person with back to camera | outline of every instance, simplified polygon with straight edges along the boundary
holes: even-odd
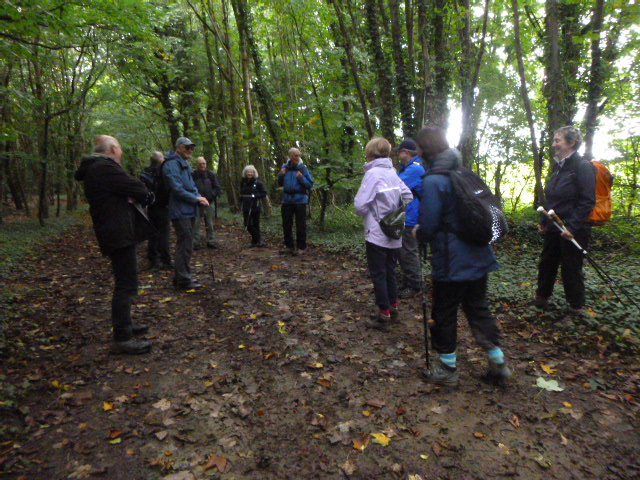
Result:
[[[561,233],[543,213],[538,228],[545,236],[539,266],[536,296],[533,303],[538,307],[547,309],[549,298],[552,294],[559,266],[562,267],[561,276],[566,299],[569,304],[569,315],[578,317],[582,315],[585,304],[585,295],[584,278],[582,268],[584,255],[570,241],[575,238],[582,248],[588,249],[591,232],[591,226],[587,220],[596,203],[596,183],[594,167],[577,152],[582,142],[582,135],[576,127],[566,126],[556,130],[553,140],[554,168],[545,188],[545,211],[554,210],[564,222],[568,231]],[[565,319],[567,323],[571,321],[569,317]]]
[[[240,184],[240,192],[244,222],[245,227],[251,236],[251,247],[264,247],[261,237],[260,227],[261,199],[267,197],[267,192],[262,181],[258,177],[257,169],[252,165],[247,165],[242,172],[242,178]]]
[[[449,147],[444,130],[437,127],[423,127],[416,137],[419,152],[425,163],[426,175],[423,180],[419,220],[413,232],[419,242],[430,243],[432,274],[432,318],[434,323],[430,328],[433,349],[439,354],[439,359],[431,369],[422,372],[427,382],[440,385],[454,386],[458,383],[457,358],[457,312],[461,304],[476,343],[487,352],[489,368],[482,378],[492,383],[502,383],[512,374],[505,362],[504,354],[500,347],[501,333],[493,316],[489,310],[487,295],[488,273],[500,269],[491,245],[472,244],[463,240],[456,232],[464,228],[464,219],[458,218],[456,211],[456,200],[450,177],[444,171],[453,170],[461,165],[460,153],[455,149]]]
[[[398,293],[395,273],[398,251],[402,244],[402,240],[389,237],[382,231],[379,222],[386,214],[399,207],[401,203],[408,204],[413,198],[410,190],[398,176],[389,157],[391,146],[386,139],[377,137],[369,141],[364,149],[367,162],[364,166],[365,174],[354,200],[355,212],[364,219],[365,241],[367,262],[374,288],[375,300],[379,310],[365,325],[370,328],[386,331],[390,322],[398,320]]]

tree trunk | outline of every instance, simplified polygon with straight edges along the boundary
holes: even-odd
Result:
[[[232,0],[232,4],[238,27],[239,34],[243,36],[253,61],[255,75],[253,84],[256,94],[261,105],[261,112],[264,116],[265,123],[274,145],[274,149],[277,157],[286,159],[287,149],[281,139],[279,129],[274,114],[274,109],[272,99],[263,77],[262,66],[262,60],[259,53],[258,46],[253,35],[252,18],[250,8],[245,0]]]
[[[390,73],[392,69],[382,48],[378,19],[380,13],[376,8],[375,2],[367,1],[365,4],[365,12],[368,35],[368,46],[373,62],[373,69],[376,75],[378,91],[377,96],[380,100],[379,104],[380,116],[380,129],[383,135],[392,145],[395,144],[395,139],[393,115],[394,103],[392,94]]]
[[[528,93],[525,70],[523,59],[520,31],[519,10],[518,0],[512,0],[515,45],[518,68],[518,72],[520,80],[520,91],[524,106],[531,139],[531,147],[534,164],[535,183],[534,192],[534,208],[544,203],[544,191],[542,183],[543,158],[541,149],[538,147],[531,105]]]
[[[353,46],[345,25],[341,9],[339,4],[339,0],[331,0],[335,10],[342,37],[344,42],[343,47],[345,51],[352,75],[362,110],[364,119],[364,125],[369,138],[372,138],[374,133],[371,123],[364,93],[360,82],[356,64],[353,54]]]
[[[412,91],[412,84],[405,65],[405,56],[402,47],[402,40],[403,36],[400,19],[398,0],[389,0],[389,6],[391,13],[391,34],[393,49],[393,56],[395,68],[395,76],[398,101],[402,123],[403,137],[408,138],[415,134],[413,105],[411,97]]]
[[[479,109],[477,104],[475,91],[478,85],[479,74],[486,43],[486,35],[490,0],[485,0],[482,34],[479,46],[474,45],[472,41],[470,0],[459,0],[464,12],[464,21],[459,33],[462,49],[465,54],[460,61],[459,66],[462,96],[461,100],[462,120],[462,131],[457,150],[461,153],[464,166],[469,167],[473,164],[475,155],[477,124],[479,117]]]
[[[597,125],[597,119],[600,109],[599,104],[602,94],[602,87],[605,77],[605,66],[602,60],[602,51],[600,45],[601,37],[601,33],[604,17],[604,0],[596,0],[594,12],[592,20],[591,43],[591,68],[587,94],[587,106],[584,119],[584,129],[585,153],[584,157],[588,160],[593,159],[593,141]]]
[[[445,22],[447,14],[447,0],[435,0],[435,10],[433,14],[433,38],[432,42],[434,50],[435,65],[434,66],[434,88],[426,90],[423,123],[438,126],[444,129],[448,128],[448,117],[449,113],[447,102],[449,95],[451,78],[450,61],[448,53],[448,44],[446,34]]]

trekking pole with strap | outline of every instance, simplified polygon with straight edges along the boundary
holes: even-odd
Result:
[[[627,297],[630,303],[636,307],[640,312],[640,306],[636,303],[628,292],[611,278],[594,260],[582,246],[573,238],[570,240],[584,256],[604,282],[609,288],[620,303],[624,304],[625,303],[614,289],[614,286]],[[560,217],[552,210],[546,211],[541,205],[537,210],[549,218],[560,231],[562,233],[569,231]]]
[[[420,268],[420,278],[422,302],[423,323],[424,331],[425,353],[426,367],[428,371],[430,368],[429,341],[429,331],[427,307],[427,296],[424,272],[424,268],[426,264],[426,257],[427,243],[420,243],[419,246]]]

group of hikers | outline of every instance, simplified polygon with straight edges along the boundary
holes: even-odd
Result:
[[[500,268],[489,240],[469,238],[470,220],[460,206],[460,192],[452,177],[463,170],[460,152],[449,146],[444,129],[426,125],[411,139],[405,139],[394,150],[388,140],[376,136],[365,145],[364,177],[354,200],[355,211],[364,221],[366,256],[377,308],[365,326],[385,332],[399,320],[399,300],[413,297],[425,289],[419,250],[428,243],[431,254],[431,345],[439,359],[421,374],[430,383],[451,386],[458,384],[457,355],[457,312],[461,305],[476,342],[487,353],[488,367],[483,379],[500,384],[512,376],[500,344],[502,334],[488,306],[487,291],[488,274]],[[111,315],[113,334],[112,352],[133,354],[150,352],[151,343],[139,337],[149,328],[131,320],[131,298],[137,294],[136,244],[149,238],[148,257],[153,268],[172,269],[174,288],[189,292],[203,287],[192,277],[190,264],[193,248],[200,248],[200,227],[205,218],[207,248],[217,248],[212,220],[213,204],[220,193],[220,184],[202,156],[197,159],[195,172],[189,164],[196,145],[184,136],[176,139],[175,148],[164,155],[155,151],[140,180],[121,168],[122,148],[116,138],[102,134],[94,140],[94,152],[83,159],[75,177],[83,183],[101,253],[110,258],[115,281]],[[566,227],[562,233],[542,214],[539,227],[544,236],[534,305],[547,309],[559,266],[570,315],[580,315],[585,307],[582,255],[571,241],[577,239],[587,249],[590,235],[589,215],[595,204],[595,175],[592,165],[577,153],[583,139],[578,128],[567,126],[556,131],[553,139],[554,163],[546,190],[546,210],[555,210],[564,220]],[[284,254],[296,255],[307,248],[306,215],[313,179],[297,148],[292,148],[277,175],[278,185],[283,186],[282,215]],[[245,228],[251,237],[251,247],[264,247],[260,229],[261,200],[268,194],[253,165],[243,168],[239,191]],[[390,231],[386,220],[397,211],[402,211],[403,228]],[[173,263],[169,251],[169,221],[173,225],[176,239]],[[400,164],[397,172],[390,157],[393,150]],[[401,274],[396,277],[396,264],[400,264]]]

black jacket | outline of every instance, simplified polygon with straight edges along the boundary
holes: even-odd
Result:
[[[586,221],[595,205],[595,171],[591,163],[584,159],[575,151],[571,156],[566,159],[562,167],[554,162],[554,168],[545,188],[545,207],[547,211],[553,209],[563,221],[568,229],[573,232],[589,228],[589,224]],[[557,229],[547,217],[542,214],[542,223],[550,231]]]
[[[221,189],[215,173],[207,168],[204,172],[197,169],[192,172],[192,175],[199,193],[206,198],[211,203],[220,193]]]
[[[255,179],[242,178],[240,185],[240,192],[243,212],[248,212],[250,211],[255,212],[260,211],[260,199],[267,197],[267,192],[261,180],[254,178]]]
[[[142,211],[128,201],[129,197],[142,204],[147,204],[151,196],[145,186],[141,181],[130,175],[116,162],[105,155],[95,153],[90,156],[84,158],[75,174],[75,179],[83,182],[85,194],[90,206],[90,213],[92,217],[94,230],[103,255],[109,255],[117,249],[123,248],[140,242],[148,238],[155,231]]]

